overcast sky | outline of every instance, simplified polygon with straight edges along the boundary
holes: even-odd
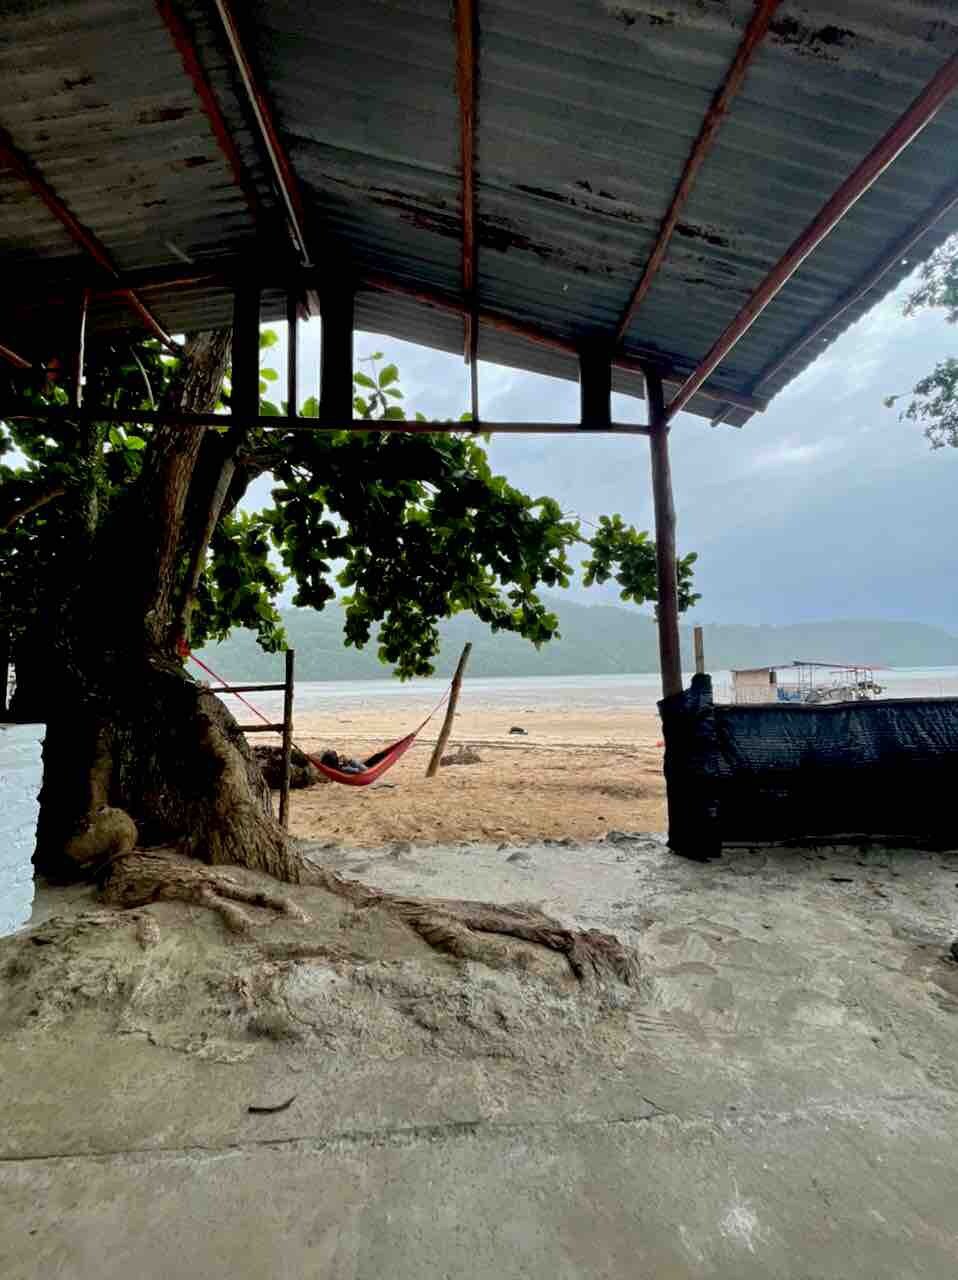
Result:
[[[904,287],[866,316],[744,428],[711,428],[705,420],[679,414],[670,436],[680,552],[697,551],[696,587],[703,597],[693,616],[699,622],[783,623],[834,618],[902,619],[938,623],[958,632],[958,540],[955,536],[958,450],[931,451],[920,430],[883,406],[883,396],[908,390],[938,360],[957,351],[958,335],[939,312],[906,319],[902,314]],[[563,439],[549,436],[494,437],[490,452],[494,468],[533,494],[549,493],[586,520],[617,511],[639,528],[652,528],[648,444],[643,438],[596,436]],[[379,349],[399,366],[407,413],[419,409],[429,417],[457,417],[468,405],[467,372],[461,359],[384,337],[357,334],[356,359]],[[480,398],[485,420],[575,420],[578,410],[577,386],[480,362]],[[318,324],[302,327],[302,366],[306,395],[318,369]],[[618,420],[644,420],[644,404],[615,396],[614,415]],[[584,597],[597,601],[604,597],[594,589]]]

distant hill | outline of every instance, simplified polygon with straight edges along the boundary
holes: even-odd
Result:
[[[659,670],[655,620],[633,608],[599,605],[587,606],[552,597],[548,602],[560,617],[561,638],[538,650],[515,635],[491,632],[468,613],[442,623],[438,675],[450,675],[463,645],[469,640],[474,644],[469,673],[475,676],[541,676],[653,672]],[[718,624],[703,625],[707,665],[711,671],[803,660],[870,663],[886,666],[958,666],[958,638],[938,628],[918,623],[874,621],[834,621],[777,627]],[[335,605],[322,612],[292,609],[282,611],[291,646],[296,650],[297,679],[310,681],[384,678],[391,670],[379,662],[374,643],[361,652],[343,645],[342,611]],[[262,653],[250,632],[237,631],[223,644],[210,647],[201,655],[230,680],[268,680],[278,678],[279,658]],[[685,668],[691,668],[691,627],[682,627]]]

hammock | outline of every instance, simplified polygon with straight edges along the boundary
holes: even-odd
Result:
[[[418,727],[405,736],[381,749],[366,759],[361,772],[346,772],[327,765],[294,742],[293,746],[305,756],[316,769],[330,781],[350,786],[367,786],[374,782],[389,770],[405,753],[412,746],[418,735],[438,711],[449,696],[448,688],[440,700]],[[186,651],[185,655],[221,684],[225,691],[231,688],[228,682],[210,668],[192,653]],[[266,724],[271,724],[269,718],[253,705],[241,694],[234,691],[234,695],[250,711]]]
[[[366,786],[375,781],[391,768],[412,745],[423,725],[419,728],[371,756],[363,762],[362,772],[346,772],[327,765],[311,754],[303,752],[312,765],[331,781],[350,786]]]

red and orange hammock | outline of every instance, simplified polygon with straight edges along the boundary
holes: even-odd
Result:
[[[331,781],[350,786],[360,787],[369,785],[385,774],[405,753],[413,744],[418,735],[434,716],[449,696],[448,688],[440,700],[418,727],[408,734],[376,752],[364,761],[362,770],[358,772],[346,772],[325,764],[297,744],[293,744],[321,774]],[[221,685],[225,689],[231,688],[227,681],[193,654],[187,651],[184,656],[188,657]],[[242,694],[234,692],[234,696],[252,713],[266,724],[272,723],[269,718],[247,700]]]

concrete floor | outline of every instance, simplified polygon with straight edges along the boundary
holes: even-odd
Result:
[[[7,1280],[191,1277],[320,1277],[324,1280],[623,1277],[824,1280],[938,1280],[958,1274],[958,971],[947,950],[958,931],[958,853],[741,851],[705,868],[674,859],[652,838],[578,848],[538,847],[512,863],[513,849],[418,849],[397,858],[341,853],[340,867],[391,888],[539,903],[554,915],[618,932],[638,947],[644,976],[635,1000],[603,1024],[601,1053],[585,1023],[579,1043],[567,1017],[545,1057],[455,1053],[439,1036],[435,1049],[383,1056],[375,1039],[348,1054],[331,1026],[304,1045],[205,1057],[131,1036],[94,1039],[83,1020],[5,1037],[0,1047],[4,1112],[0,1144],[0,1274]],[[247,1102],[279,1102],[294,1093],[297,1102],[279,1115],[248,1115]]]

